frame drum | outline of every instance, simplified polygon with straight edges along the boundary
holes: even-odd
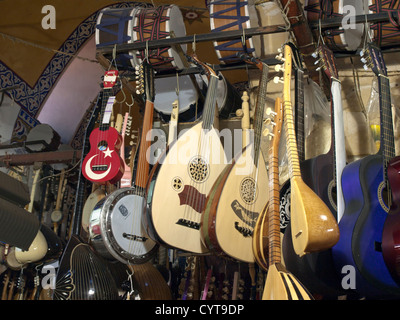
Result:
[[[365,12],[363,1],[359,0],[305,0],[304,11],[309,22],[317,22],[320,20],[343,16],[343,14],[347,15],[347,13],[343,11],[346,6],[352,6],[355,10],[355,15],[363,15]],[[321,32],[326,45],[335,51],[353,51],[360,47],[363,39],[364,31],[364,24],[356,24],[353,28],[343,29],[342,27],[334,29],[327,29]]]
[[[397,18],[397,22],[390,15],[390,22],[385,23],[383,22],[370,24],[370,35],[378,47],[387,47],[398,46],[400,41],[400,0],[379,1],[375,0],[368,0],[369,8],[369,13],[378,13],[386,11],[393,12]]]
[[[202,115],[203,105],[198,102],[198,97],[196,89],[189,75],[184,75],[179,77],[179,121],[184,122],[196,121],[195,120]],[[172,104],[178,97],[175,90],[177,85],[175,80],[169,77],[165,78],[155,78],[155,95],[154,108],[159,114],[162,121],[169,122],[172,111]],[[198,84],[201,89],[202,86],[201,76],[195,75]],[[197,118],[196,117],[196,104],[197,106]]]
[[[170,32],[174,32],[174,37],[181,37],[186,35],[186,30],[182,14],[178,6],[174,5],[145,8],[139,8],[135,13],[133,19],[133,27],[131,30],[131,34],[132,42],[143,42],[153,40],[158,40],[172,37]],[[162,48],[149,49],[148,56],[149,63],[155,68],[173,68],[182,69],[184,68],[184,64],[177,50],[172,47],[168,47]],[[132,58],[132,65],[135,66],[141,64],[146,55],[145,50],[135,52],[131,52]],[[181,45],[182,51],[186,54],[186,45]]]
[[[256,27],[259,27],[258,15],[255,7],[250,5],[248,0],[238,0],[234,1],[230,0],[215,0],[210,2],[209,10],[210,14],[210,27],[212,32],[232,31],[237,30],[243,30]],[[241,52],[252,55],[255,57],[261,57],[261,40],[259,36],[247,39],[244,46],[241,39],[236,39],[228,41],[215,41],[214,45],[218,58],[220,62],[226,64],[238,62],[239,60],[236,55],[237,52]]]
[[[150,239],[142,225],[142,212],[145,205],[145,200],[143,196],[136,194],[135,188],[120,188],[105,197],[96,204],[90,217],[89,228],[89,238],[94,248],[100,255],[108,260],[117,260],[125,264],[135,264],[147,262],[156,252],[159,246],[151,239]]]
[[[132,42],[131,40],[132,20],[137,8],[123,8],[113,9],[107,8],[102,10],[99,14],[97,20],[95,35],[96,48],[101,48],[105,46],[128,43]],[[132,68],[131,60],[132,56],[127,53],[119,53],[115,59],[118,66],[122,68]]]

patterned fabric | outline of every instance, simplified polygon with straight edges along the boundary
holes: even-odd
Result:
[[[80,24],[58,50],[67,54],[56,53],[46,67],[34,86],[32,87],[17,75],[13,71],[9,66],[0,61],[0,87],[3,88],[17,86],[17,88],[7,92],[21,108],[13,129],[11,140],[12,143],[25,141],[28,131],[40,123],[36,118],[46,98],[50,93],[57,80],[73,57],[71,55],[76,54],[82,45],[94,34],[96,27],[96,22],[99,10],[90,16]],[[109,7],[127,7],[135,5],[135,2],[123,2]]]

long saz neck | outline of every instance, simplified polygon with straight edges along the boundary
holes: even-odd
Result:
[[[145,188],[146,184],[149,174],[149,167],[150,169],[149,161],[147,153],[150,149],[151,143],[150,139],[147,139],[147,134],[152,129],[153,123],[154,104],[152,101],[146,100],[145,109],[143,120],[142,132],[141,137],[138,157],[137,168],[137,172],[135,180],[135,186],[138,187]]]
[[[383,75],[379,75],[378,78],[379,89],[380,117],[381,136],[380,139],[380,148],[378,152],[382,155],[383,161],[384,182],[386,183],[387,190],[390,191],[390,187],[388,182],[387,173],[387,165],[390,159],[395,156],[395,151],[394,140],[393,127],[391,106],[390,87],[389,79]]]
[[[298,177],[301,178],[301,174],[298,154],[296,136],[293,113],[291,99],[291,84],[292,62],[292,55],[291,50],[289,46],[285,46],[285,57],[284,86],[283,95],[284,119],[288,156],[288,164],[289,168],[290,178]]]
[[[279,148],[278,148],[281,130],[279,128],[273,138],[277,142],[272,143],[272,147],[269,148],[269,155],[268,159],[269,165],[269,189],[268,226],[269,256],[268,254],[269,266],[281,262],[281,252],[280,219],[280,199],[279,176]],[[277,98],[276,104],[280,106],[281,104],[281,100]],[[278,124],[279,119],[275,120]]]

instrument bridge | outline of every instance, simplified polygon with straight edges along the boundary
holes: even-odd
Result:
[[[179,219],[176,223],[176,224],[184,226],[190,228],[198,230],[200,229],[200,223],[192,221],[185,219]]]
[[[149,239],[148,238],[141,236],[134,235],[125,233],[123,233],[123,237],[128,239],[131,240],[142,242],[145,242]]]

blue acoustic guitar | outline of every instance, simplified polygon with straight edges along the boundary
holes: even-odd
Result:
[[[370,66],[378,79],[379,87],[380,122],[381,133],[379,150],[376,154],[367,156],[349,164],[344,168],[341,181],[345,204],[345,208],[343,216],[339,223],[340,238],[337,244],[332,248],[335,265],[340,273],[351,269],[355,271],[355,291],[361,296],[368,298],[400,298],[400,288],[393,280],[384,262],[382,251],[382,234],[384,225],[391,203],[391,191],[387,173],[387,164],[395,154],[390,95],[390,86],[382,53],[374,44],[368,43],[362,60]],[[349,265],[354,267],[349,269]]]

